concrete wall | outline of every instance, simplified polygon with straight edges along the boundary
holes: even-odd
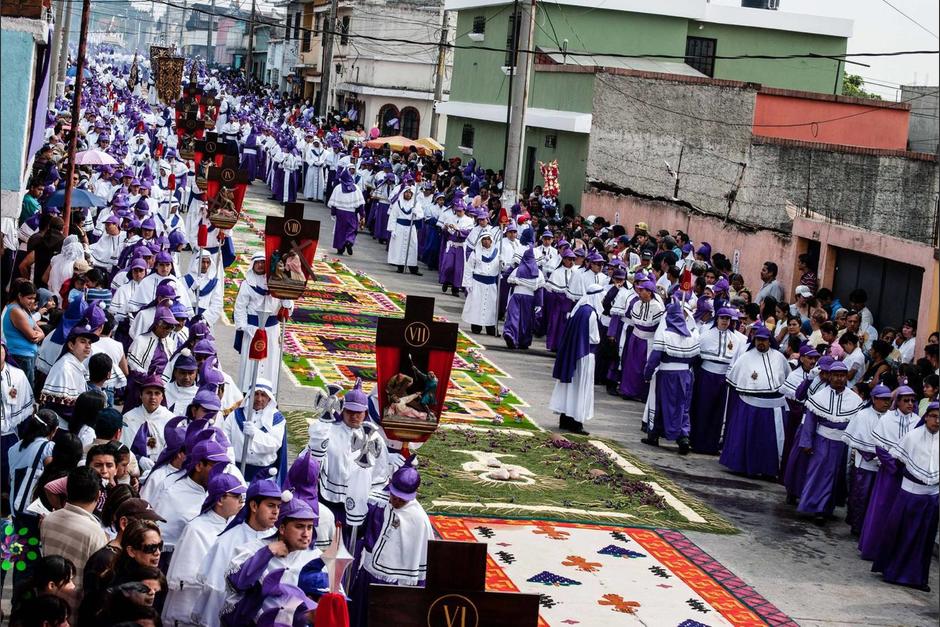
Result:
[[[756,86],[730,82],[710,82],[697,79],[658,79],[601,72],[595,79],[593,124],[586,178],[654,197],[672,199],[675,181],[664,162],[679,170],[680,186],[678,198],[691,204],[698,211],[754,227],[789,232],[794,215],[786,209],[795,206],[838,223],[868,228],[889,235],[929,244],[936,208],[934,195],[937,191],[936,162],[910,153],[753,137],[749,123],[755,116]],[[736,191],[735,199],[729,214],[728,196]]]
[[[745,284],[755,295],[761,284],[759,271],[765,261],[772,260],[778,263],[780,271],[779,280],[786,289],[793,284],[795,264],[791,262],[795,254],[790,237],[765,230],[756,232],[739,228],[733,224],[726,224],[717,218],[694,213],[687,208],[671,202],[621,195],[589,188],[582,197],[581,214],[601,217],[625,225],[630,234],[637,222],[646,222],[652,230],[667,229],[674,234],[678,228],[689,234],[695,243],[709,242],[714,252],[721,252],[733,260],[737,251],[739,259],[738,271],[744,276]],[[788,299],[793,299],[788,288]]]
[[[0,201],[3,217],[15,217],[19,215],[22,193],[26,185],[25,173],[31,155],[28,155],[28,135],[32,122],[32,105],[33,83],[35,71],[37,25],[43,25],[43,21],[20,18],[4,18],[0,32],[0,64],[5,69],[0,76],[0,90],[3,96],[0,100],[0,152],[3,156],[0,162]]]
[[[805,93],[763,89],[757,95],[754,119],[754,133],[760,135],[807,141],[896,150],[907,150],[910,111],[903,104],[861,99],[830,96],[826,98],[812,97]],[[833,120],[822,124],[806,125],[808,121]]]
[[[940,87],[935,86],[902,86],[901,101],[910,103],[911,111],[909,123],[909,149],[915,151],[936,153],[938,148],[938,137],[940,137],[940,119],[938,119],[938,91]]]

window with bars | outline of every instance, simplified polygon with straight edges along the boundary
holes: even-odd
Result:
[[[687,37],[686,54],[685,63],[690,66],[710,77],[714,77],[714,67],[717,44],[717,39],[694,37]]]
[[[350,16],[343,16],[341,23],[341,29],[340,27],[341,34],[340,45],[346,45],[349,43],[350,21]]]
[[[312,19],[310,20],[305,20],[305,29],[302,34],[302,50],[305,52],[309,52],[311,49],[311,44],[312,34],[310,26],[312,25]]]
[[[504,65],[507,67],[515,67],[515,56],[514,51],[520,35],[521,20],[516,19],[516,13],[509,16],[509,21],[507,35],[505,61]]]
[[[407,107],[401,110],[401,115],[400,124],[401,134],[406,137],[413,140],[419,138],[420,120],[420,114],[416,108],[412,107]]]
[[[485,34],[486,22],[487,21],[485,16],[475,16],[473,20],[472,30],[471,32],[475,34]]]
[[[300,11],[294,14],[293,35],[293,40],[298,40],[300,37],[300,28],[302,15]]]
[[[474,138],[475,130],[473,126],[469,124],[464,124],[461,137],[460,146],[466,148],[473,148],[474,144]]]
[[[547,134],[545,136],[544,147],[549,148],[555,149],[557,145],[557,135],[553,134]]]

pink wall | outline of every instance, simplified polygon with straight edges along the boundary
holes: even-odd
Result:
[[[815,95],[766,88],[758,92],[755,105],[753,131],[755,135],[793,139],[814,142],[897,150],[906,150],[910,112],[905,105],[875,101],[820,95]],[[830,120],[843,119],[812,125],[790,126],[763,126],[774,125],[803,124],[809,122]]]
[[[588,191],[582,194],[581,216],[594,215],[624,225],[631,236],[637,222],[646,222],[654,233],[661,229],[668,229],[672,234],[678,229],[688,233],[697,247],[703,242],[711,243],[713,252],[721,252],[734,262],[734,251],[739,251],[739,271],[745,279],[745,284],[755,296],[761,285],[760,270],[765,260],[777,263],[779,270],[778,280],[785,289],[788,302],[794,299],[786,287],[791,285],[796,252],[791,240],[768,231],[747,232],[723,225],[720,219],[691,214],[682,207],[668,203],[621,196],[605,192]]]

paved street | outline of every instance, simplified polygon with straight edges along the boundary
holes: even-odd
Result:
[[[938,611],[937,595],[888,585],[877,575],[868,572],[870,564],[859,559],[845,523],[836,520],[822,529],[796,515],[794,508],[785,504],[781,485],[732,475],[720,467],[715,458],[692,454],[684,458],[677,456],[669,443],[658,451],[640,444],[639,420],[643,405],[608,396],[601,387],[596,389],[595,419],[587,425],[593,435],[614,439],[644,462],[657,466],[680,486],[709,505],[741,529],[739,534],[728,536],[688,531],[687,536],[802,625],[933,625]],[[474,338],[486,348],[487,357],[513,377],[507,384],[531,405],[526,413],[546,430],[557,426],[557,418],[546,407],[554,383],[550,376],[552,357],[538,340],[530,351],[509,351],[501,340],[483,335]],[[459,322],[464,299],[441,294],[436,272],[425,272],[423,277],[396,274],[385,262],[385,249],[365,233],[359,235],[353,257],[339,256],[351,268],[367,273],[390,290],[436,298],[436,313]],[[305,218],[321,220],[321,236],[318,252],[334,258],[336,252],[328,247],[333,233],[328,210],[321,203],[306,203]],[[281,409],[306,409],[309,405],[303,389],[284,384],[278,394]],[[266,213],[277,214],[280,208],[267,199],[267,189],[257,183],[249,191],[248,200],[256,207],[263,206]],[[215,331],[223,350],[224,367],[234,367],[236,358],[230,348],[233,328],[220,326]],[[931,588],[938,590],[937,563],[935,559],[931,575]]]

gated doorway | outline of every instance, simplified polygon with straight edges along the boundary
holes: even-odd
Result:
[[[904,319],[918,317],[924,268],[919,267],[851,250],[833,247],[836,252],[836,261],[833,290],[840,299],[844,306],[848,307],[848,294],[856,288],[864,288],[868,294],[868,307],[873,313],[875,328],[879,330],[885,326],[900,327]]]

